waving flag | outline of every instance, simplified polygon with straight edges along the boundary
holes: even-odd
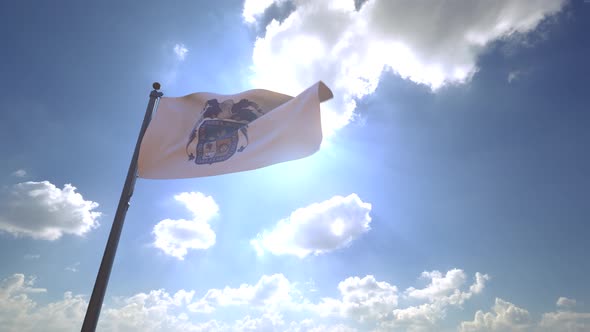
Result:
[[[172,98],[162,97],[155,115],[148,127],[141,143],[138,164],[138,175],[143,178],[163,179],[201,177],[256,169],[278,163],[305,157],[318,150],[322,139],[320,112],[320,103],[333,97],[332,92],[324,83],[318,82],[297,96],[293,97],[266,90],[251,90],[232,95],[223,95],[211,93],[195,93],[182,97]]]

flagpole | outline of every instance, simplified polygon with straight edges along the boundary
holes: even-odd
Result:
[[[124,222],[130,199],[133,193],[137,171],[137,163],[139,152],[140,144],[150,121],[157,99],[164,94],[158,91],[161,85],[156,81],[152,86],[154,89],[149,96],[150,97],[142,125],[138,137],[123,189],[120,198],[109,236],[97,276],[81,330],[83,332],[95,332],[104,298],[117,248]]]

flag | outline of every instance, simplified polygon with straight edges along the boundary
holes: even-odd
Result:
[[[172,98],[162,97],[159,102],[157,110],[145,133],[141,143],[138,164],[138,176],[144,178],[161,179],[203,177],[256,169],[274,164],[306,157],[317,151],[322,140],[322,134],[320,112],[320,103],[331,98],[333,94],[325,84],[318,82],[297,96],[293,97],[268,90],[257,89],[231,95],[225,95],[210,93],[196,93],[181,97]]]

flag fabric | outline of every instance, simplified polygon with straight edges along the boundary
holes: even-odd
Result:
[[[162,179],[201,177],[256,169],[274,164],[309,156],[318,150],[322,139],[320,111],[320,103],[331,98],[333,94],[324,83],[318,82],[297,96],[293,97],[275,92],[261,89],[251,90],[232,95],[223,95],[211,93],[197,93],[175,98],[161,97],[157,110],[145,133],[141,143],[138,163],[138,176],[143,178]]]

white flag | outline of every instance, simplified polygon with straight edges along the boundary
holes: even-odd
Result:
[[[286,161],[302,158],[312,154],[319,149],[322,138],[320,111],[320,103],[333,97],[332,92],[324,83],[318,82],[296,97],[289,96],[266,90],[251,90],[232,95],[223,95],[211,93],[196,93],[181,97],[173,98],[161,97],[158,108],[141,142],[138,164],[138,175],[143,178],[163,179],[199,177],[216,175],[255,169]]]

